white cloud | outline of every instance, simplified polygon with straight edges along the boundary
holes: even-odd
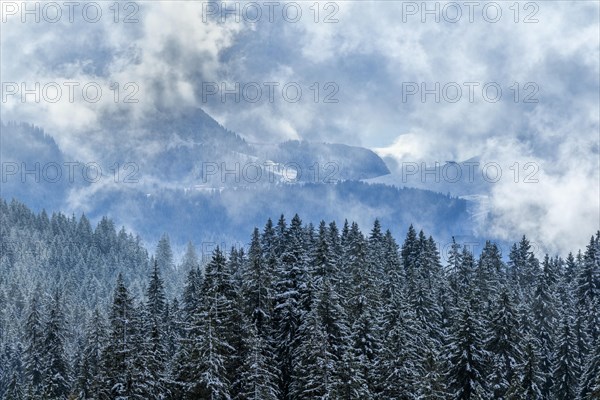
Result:
[[[536,161],[540,166],[540,183],[527,186],[501,181],[491,193],[497,235],[528,233],[565,250],[599,227],[598,190],[598,84],[600,52],[598,2],[537,2],[539,23],[526,24],[521,21],[532,9],[521,10],[517,24],[508,3],[501,3],[503,14],[500,23],[486,22],[477,10],[474,23],[468,23],[465,7],[460,23],[421,22],[419,14],[402,19],[404,2],[338,2],[337,23],[327,24],[321,21],[330,10],[321,8],[319,24],[313,21],[312,3],[303,3],[303,17],[299,23],[286,23],[277,10],[274,24],[263,20],[260,24],[202,22],[202,2],[141,2],[137,24],[114,24],[109,17],[96,24],[21,24],[16,17],[2,25],[2,82],[98,81],[107,93],[98,103],[21,103],[18,98],[2,105],[2,117],[36,123],[55,135],[63,151],[84,158],[111,146],[120,146],[126,140],[142,144],[143,137],[124,138],[115,131],[98,131],[101,124],[115,118],[143,119],[158,107],[175,110],[190,105],[201,105],[227,127],[259,142],[301,138],[368,146],[402,161],[440,161],[478,156],[506,165]],[[302,102],[288,103],[278,96],[274,103],[222,102],[218,98],[204,105],[199,98],[202,80],[234,82],[299,82],[305,91]],[[421,101],[418,95],[402,102],[403,82],[456,83],[463,87],[463,98],[457,103]],[[502,100],[494,104],[483,100],[479,89],[474,102],[468,101],[463,82],[497,82],[503,90]],[[337,105],[311,101],[309,85],[334,81],[339,86]],[[138,84],[137,104],[114,103],[109,85],[113,82]],[[527,82],[538,84],[537,104],[523,104]],[[519,82],[519,102],[513,102],[514,82]]]

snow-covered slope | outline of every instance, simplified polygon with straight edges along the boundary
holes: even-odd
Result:
[[[97,129],[110,131],[115,143],[99,143],[99,150],[94,161],[104,173],[99,179],[85,179],[78,168],[79,177],[72,183],[64,175],[60,183],[23,185],[15,175],[8,184],[3,184],[2,197],[9,199],[14,196],[37,209],[51,205],[76,213],[85,212],[93,218],[108,215],[152,240],[167,230],[179,241],[217,236],[226,241],[245,238],[239,233],[248,231],[271,215],[300,213],[316,225],[321,219],[350,218],[370,224],[375,217],[393,226],[403,226],[413,223],[441,236],[447,234],[438,230],[451,220],[456,229],[469,231],[466,201],[422,190],[399,190],[388,185],[360,183],[361,179],[382,179],[390,173],[380,156],[368,149],[340,144],[314,143],[293,141],[277,144],[248,143],[240,136],[226,129],[202,110],[183,110],[176,115],[157,111],[151,118],[141,121],[111,119]],[[73,161],[72,157],[62,153],[52,138],[26,125],[3,125],[3,160],[11,149],[36,149],[31,152],[16,153],[11,160],[31,164],[38,160],[43,163]]]

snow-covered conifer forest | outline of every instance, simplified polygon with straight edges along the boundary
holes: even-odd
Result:
[[[248,234],[247,248],[217,248],[204,263],[190,243],[180,262],[175,259],[167,234],[150,250],[137,237],[104,218],[94,227],[87,218],[47,212],[34,213],[20,202],[1,200],[0,209],[2,257],[0,261],[0,395],[2,399],[570,399],[597,399],[600,395],[600,231],[566,256],[536,258],[526,237],[515,237],[510,253],[504,256],[493,242],[486,242],[477,254],[453,242],[446,261],[442,261],[436,241],[425,233],[406,226],[406,236],[398,241],[376,220],[366,233],[350,221],[304,224],[298,215],[276,217]]]

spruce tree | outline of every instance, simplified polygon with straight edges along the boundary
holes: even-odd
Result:
[[[542,387],[544,380],[544,376],[540,373],[539,366],[539,354],[537,350],[539,345],[533,337],[529,336],[524,339],[524,359],[513,379],[507,395],[509,399],[522,400],[535,400],[543,398]]]
[[[49,313],[45,328],[45,334],[43,343],[44,355],[44,366],[43,397],[47,399],[66,399],[69,393],[71,381],[69,367],[65,354],[65,322],[62,308],[61,297],[57,289],[49,306]]]
[[[44,357],[45,357],[43,344],[44,342],[44,329],[41,311],[40,299],[39,299],[41,288],[38,286],[32,295],[29,306],[29,310],[26,321],[24,330],[25,336],[25,373],[31,393],[39,393],[40,388],[44,375]]]
[[[306,255],[304,249],[304,236],[300,218],[295,215],[289,228],[283,233],[283,237],[280,241],[281,251],[280,261],[277,267],[276,280],[274,285],[275,293],[274,325],[275,329],[274,335],[277,345],[277,355],[280,372],[279,381],[281,395],[283,399],[288,399],[290,395],[290,387],[292,383],[294,373],[293,369],[295,364],[294,357],[295,351],[298,345],[298,331],[301,315],[301,298],[307,287],[306,262]],[[283,215],[278,224],[278,235],[284,226]]]
[[[488,378],[494,398],[505,398],[518,366],[523,362],[523,355],[520,346],[520,333],[518,329],[518,317],[508,290],[507,288],[502,288],[497,303],[494,308],[487,334],[488,339],[485,346],[490,355],[491,362],[490,367],[490,373]]]
[[[201,291],[202,277],[198,268],[192,268],[187,271],[187,276],[183,290],[182,300],[183,306],[183,314],[184,330],[189,330],[193,317],[199,308]]]
[[[242,367],[243,361],[246,351],[244,337],[246,333],[247,321],[243,304],[242,284],[243,276],[243,269],[246,264],[246,257],[243,249],[238,250],[232,246],[229,258],[226,264],[226,273],[228,284],[224,295],[231,305],[230,311],[225,317],[228,322],[228,328],[224,333],[224,337],[231,349],[226,359],[226,367],[228,380],[231,382],[231,393],[239,393],[240,389],[238,385],[239,372]]]
[[[226,266],[226,258],[217,246],[207,267],[202,289],[201,304],[194,316],[194,326],[190,333],[189,342],[189,347],[185,354],[187,358],[183,359],[179,379],[180,385],[183,389],[185,399],[204,398],[214,400],[231,398],[230,387],[231,383],[228,379],[227,372],[227,358],[232,352],[233,348],[227,341],[232,322],[231,317],[232,304],[227,296],[230,289],[230,279]]]
[[[23,390],[22,383],[20,379],[18,373],[14,372],[11,377],[3,397],[4,400],[25,400],[25,394]]]
[[[293,373],[293,379],[290,386],[291,398],[298,399],[324,399],[331,398],[335,382],[335,355],[331,352],[332,348],[328,341],[327,334],[317,311],[313,308],[304,318],[303,322],[299,329],[300,344],[295,350],[294,358],[295,362]]]
[[[589,355],[585,368],[581,377],[580,386],[579,399],[586,400],[597,399],[599,394],[600,384],[599,380],[600,374],[600,342],[598,342]]]
[[[596,238],[592,236],[583,256],[582,263],[577,281],[577,296],[578,306],[581,311],[581,319],[580,324],[584,327],[586,336],[593,346],[599,337],[600,329],[594,319],[598,314],[595,305],[600,295],[600,235]]]
[[[402,264],[405,270],[405,275],[409,283],[413,281],[414,270],[416,266],[416,260],[418,256],[419,251],[416,231],[411,223],[409,228],[404,242],[402,246],[401,253]]]
[[[277,375],[274,370],[273,365],[273,353],[268,340],[259,335],[258,331],[254,323],[247,324],[247,331],[245,337],[245,347],[247,350],[245,355],[240,373],[239,384],[240,391],[237,398],[248,400],[274,400],[278,399]]]
[[[380,360],[377,371],[381,389],[381,397],[387,399],[405,399],[418,398],[420,392],[416,389],[420,384],[417,378],[425,372],[421,370],[419,349],[423,349],[424,341],[420,334],[419,328],[413,308],[409,305],[404,296],[399,296],[392,298],[393,302],[385,312],[383,330],[384,334],[382,351],[380,353]]]
[[[144,312],[143,331],[144,335],[143,342],[143,351],[144,365],[148,373],[147,379],[144,390],[147,394],[147,398],[154,398],[159,399],[164,397],[166,393],[165,380],[165,370],[168,356],[167,352],[166,343],[164,318],[167,307],[164,290],[164,285],[159,270],[158,262],[155,261],[151,275],[149,285],[146,294],[146,300]]]
[[[384,238],[383,251],[383,284],[382,299],[391,299],[400,295],[404,281],[404,272],[402,268],[398,245],[395,240],[390,230],[386,230]]]
[[[561,321],[557,341],[557,347],[554,358],[553,371],[553,379],[552,398],[560,400],[574,399],[578,391],[577,383],[579,372],[576,362],[576,347],[572,329],[572,320],[566,312]]]
[[[183,258],[181,267],[183,271],[197,270],[200,266],[196,250],[194,246],[190,240],[186,247],[186,251]]]
[[[137,356],[139,335],[137,323],[138,319],[137,311],[134,307],[133,301],[125,284],[122,275],[119,273],[114,291],[113,300],[109,317],[109,340],[103,355],[105,374],[107,381],[105,387],[110,396],[118,398],[132,396],[134,392],[134,384],[133,380],[138,371],[135,370],[135,357]]]
[[[542,394],[546,399],[550,395],[552,384],[552,354],[555,343],[555,329],[557,322],[556,304],[557,300],[552,290],[555,277],[552,271],[549,263],[544,263],[544,271],[538,272],[537,283],[532,301],[532,331],[536,338],[539,344],[539,364],[540,372],[544,378],[544,382],[541,387]]]
[[[519,288],[520,295],[524,296],[524,300],[528,300],[536,286],[539,267],[539,263],[532,251],[529,240],[524,235],[518,245],[514,244],[510,251],[508,267],[510,280]]]
[[[103,391],[103,383],[102,354],[107,343],[106,326],[104,319],[99,310],[95,309],[86,326],[85,340],[80,358],[78,375],[77,380],[77,389],[80,398],[86,399],[91,398],[100,398]]]
[[[466,303],[457,319],[449,349],[450,356],[449,360],[451,365],[448,375],[449,384],[453,399],[478,399],[487,397],[485,371],[486,357],[486,353],[483,348],[480,323],[474,318],[470,307]]]
[[[267,266],[269,262],[265,260],[260,242],[260,237],[258,229],[256,227],[253,233],[247,261],[244,266],[242,290],[247,315],[255,326],[259,335],[265,338],[268,331],[272,316],[273,299],[272,284],[271,279],[273,279],[272,273]]]

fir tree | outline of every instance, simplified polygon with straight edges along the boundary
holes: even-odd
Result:
[[[474,319],[470,308],[465,306],[456,322],[455,332],[449,348],[451,366],[448,375],[449,385],[452,392],[452,397],[456,399],[477,399],[486,397],[486,384],[485,373],[486,353],[483,349],[481,334],[481,327],[478,321]]]
[[[561,321],[557,343],[557,349],[554,360],[553,371],[553,393],[552,398],[563,400],[574,399],[578,392],[577,383],[577,378],[579,374],[578,367],[576,363],[576,350],[575,341],[571,327],[572,323],[570,319],[566,313]]]
[[[520,346],[520,333],[518,329],[518,318],[507,288],[503,288],[500,295],[492,316],[487,334],[486,350],[490,353],[491,358],[490,373],[488,380],[490,383],[494,398],[506,398],[506,394],[514,377],[515,372],[523,360],[523,356]]]
[[[517,285],[521,293],[526,299],[530,296],[536,285],[539,267],[539,263],[531,250],[531,246],[529,241],[524,235],[518,245],[514,244],[510,251],[508,267],[509,275],[512,282]]]
[[[44,330],[39,300],[40,290],[38,286],[31,298],[25,326],[25,338],[26,342],[25,353],[25,373],[30,390],[29,392],[38,393],[41,384],[44,377],[44,349],[43,345],[44,339]]]
[[[7,386],[6,391],[3,397],[4,400],[24,400],[25,396],[22,386],[22,383],[17,373],[14,372]]]
[[[379,385],[382,389],[381,396],[386,399],[405,399],[418,398],[419,392],[415,389],[419,386],[418,377],[424,372],[419,370],[421,366],[417,349],[421,349],[424,342],[420,334],[414,310],[407,302],[404,297],[395,297],[386,312],[383,332],[385,332],[383,349],[380,354],[380,362],[377,372],[381,381]]]
[[[598,300],[600,289],[600,235],[595,238],[592,236],[583,256],[582,264],[577,281],[577,296],[578,306],[581,311],[581,319],[580,324],[584,326],[585,334],[593,344],[598,340],[600,329],[597,325],[594,320],[598,313],[594,306]]]
[[[557,320],[556,311],[556,299],[552,291],[552,287],[555,277],[551,270],[550,263],[544,263],[544,269],[540,275],[538,272],[537,285],[534,294],[532,308],[532,326],[533,332],[539,344],[539,364],[540,372],[544,378],[544,384],[541,386],[542,394],[546,399],[550,394],[552,383],[552,352],[554,348],[555,332],[555,328]]]
[[[539,372],[539,356],[536,349],[538,345],[533,337],[525,337],[524,354],[524,362],[519,366],[518,371],[515,375],[512,382],[507,395],[509,399],[522,400],[535,400],[543,398],[541,386],[542,386],[544,379],[543,375]]]
[[[405,270],[405,275],[408,281],[412,283],[416,261],[419,251],[418,247],[417,234],[412,224],[411,224],[408,230],[407,235],[404,242],[402,246],[401,253],[402,264]]]
[[[119,274],[114,292],[112,305],[109,317],[109,341],[103,355],[105,370],[106,381],[105,389],[113,396],[119,398],[133,395],[134,377],[137,371],[134,370],[134,359],[137,354],[139,335],[137,324],[138,316],[131,297],[121,274]]]
[[[221,250],[217,247],[214,252],[211,260],[206,269],[206,274],[203,286],[201,304],[194,316],[194,328],[191,332],[189,350],[185,353],[188,357],[183,360],[179,379],[186,399],[203,398],[214,400],[231,398],[230,387],[226,369],[227,357],[232,353],[232,347],[227,341],[227,333],[231,326],[231,303],[227,296],[230,282],[226,267],[226,260]]]
[[[144,390],[147,394],[147,398],[154,398],[159,399],[165,396],[165,369],[168,355],[167,354],[164,318],[167,308],[164,290],[163,280],[161,278],[157,261],[155,261],[151,275],[149,285],[146,294],[146,300],[144,314],[145,317],[143,322],[144,328],[143,350],[144,366],[148,370],[148,375]]]
[[[242,290],[244,299],[246,303],[246,312],[253,324],[254,324],[259,335],[265,338],[269,327],[272,315],[273,299],[272,286],[271,279],[273,278],[272,273],[267,266],[269,262],[265,260],[260,242],[259,230],[255,228],[253,234],[246,264],[244,270]]]
[[[57,290],[49,307],[49,313],[47,322],[45,328],[45,333],[43,345],[44,353],[44,368],[43,397],[49,399],[66,399],[70,389],[70,375],[69,366],[66,359],[64,351],[65,337],[65,322],[62,307],[60,294]]]
[[[278,399],[277,377],[273,367],[273,353],[268,341],[259,334],[255,324],[249,323],[247,329],[247,333],[245,337],[245,348],[247,349],[241,370],[239,387],[240,391],[238,398],[246,400],[274,400]]]
[[[316,310],[312,309],[305,317],[304,321],[299,330],[299,336],[302,338],[294,356],[296,362],[293,379],[291,386],[291,397],[295,399],[324,399],[331,398],[333,389],[335,385],[335,356],[331,353],[332,348],[328,342],[327,334]]]
[[[600,374],[600,341],[594,348],[592,354],[590,352],[581,380],[579,399],[585,400],[592,399],[597,399],[599,394],[600,384],[599,380]]]
[[[283,399],[288,399],[290,395],[290,386],[292,382],[295,350],[298,345],[297,337],[301,314],[301,297],[306,288],[307,283],[306,274],[306,257],[304,249],[304,237],[300,218],[296,215],[292,220],[291,225],[285,232],[281,244],[286,243],[282,249],[281,258],[278,268],[275,286],[274,333],[277,345],[277,353],[280,372],[279,381],[281,395]],[[278,225],[279,230],[284,224],[283,215]]]
[[[181,267],[183,271],[195,270],[199,269],[200,265],[196,251],[196,250],[192,242],[188,242],[185,253],[183,258]]]
[[[85,336],[85,341],[79,363],[79,370],[77,380],[77,389],[80,398],[86,399],[91,398],[101,398],[103,385],[102,354],[107,343],[105,321],[98,309],[95,309],[87,324]]]
[[[202,283],[201,275],[199,269],[195,268],[191,268],[187,273],[182,299],[183,305],[183,320],[185,328],[188,329],[194,316],[198,309],[200,302],[200,294],[201,292],[200,287]]]

